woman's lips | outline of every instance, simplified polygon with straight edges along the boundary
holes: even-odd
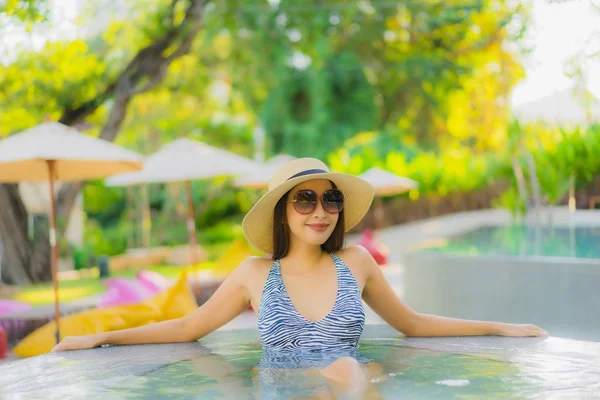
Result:
[[[325,231],[328,227],[330,225],[326,224],[307,224],[308,227],[316,231],[321,232]]]

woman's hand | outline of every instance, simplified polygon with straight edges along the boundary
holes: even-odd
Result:
[[[50,352],[55,352],[69,350],[75,350],[88,349],[92,348],[97,347],[102,344],[102,337],[98,334],[90,334],[92,335],[74,336],[67,336],[54,347]]]
[[[521,324],[499,323],[494,323],[494,334],[505,336],[515,336],[519,337],[526,336],[530,337],[533,336],[549,336],[549,333],[543,329],[535,325],[531,324]]]

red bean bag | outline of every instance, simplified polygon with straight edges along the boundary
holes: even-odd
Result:
[[[374,232],[369,229],[365,229],[362,234],[358,244],[366,248],[376,261],[378,265],[383,265],[387,264],[388,260],[388,254],[389,252],[387,246],[377,240],[374,236]]]

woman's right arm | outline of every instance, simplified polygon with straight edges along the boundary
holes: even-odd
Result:
[[[67,336],[51,350],[54,352],[59,351],[91,348],[106,344],[118,345],[135,344],[151,344],[195,341],[217,329],[231,320],[247,309],[250,302],[250,295],[246,283],[256,258],[249,258],[242,262],[227,278],[206,303],[185,317],[146,325],[140,327],[81,336]]]

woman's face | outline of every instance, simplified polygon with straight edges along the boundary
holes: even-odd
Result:
[[[295,240],[300,240],[307,243],[317,245],[321,245],[326,242],[334,230],[340,214],[327,212],[324,208],[321,200],[324,192],[332,188],[332,184],[329,180],[321,179],[317,179],[304,182],[294,187],[288,195],[286,207],[286,218],[290,233],[290,239]],[[313,211],[307,214],[303,214],[297,211],[294,204],[294,200],[299,192],[308,190],[313,191],[318,195],[317,204]]]

